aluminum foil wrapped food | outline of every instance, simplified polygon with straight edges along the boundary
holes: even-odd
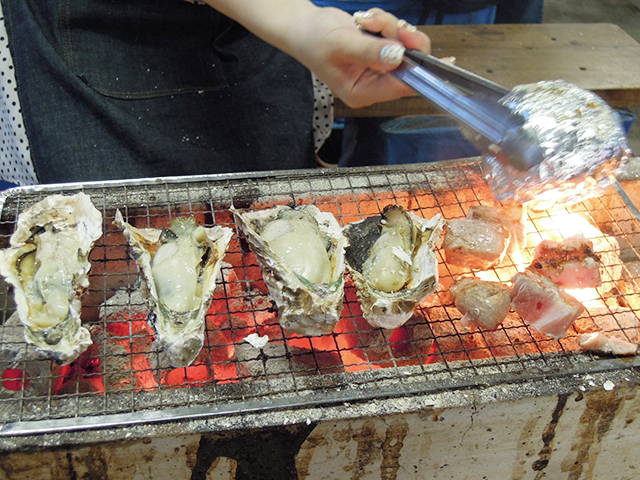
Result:
[[[605,189],[613,183],[616,174],[622,171],[631,153],[618,114],[603,100],[592,92],[561,80],[517,86],[501,100],[504,105],[525,118],[524,129],[532,129],[543,151],[543,162],[523,172],[501,162],[496,157],[484,156],[483,163],[485,177],[497,200],[507,203],[521,203],[533,210],[543,210],[556,206],[569,205],[591,197],[602,195]]]

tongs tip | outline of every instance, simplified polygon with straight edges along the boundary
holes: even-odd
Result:
[[[404,63],[394,74],[428,100],[456,119],[469,130],[466,136],[484,153],[495,155],[502,161],[520,170],[525,170],[539,164],[544,159],[535,133],[524,127],[524,119],[507,108],[501,101],[510,92],[506,88],[482,77],[430,55],[412,50],[406,50]]]

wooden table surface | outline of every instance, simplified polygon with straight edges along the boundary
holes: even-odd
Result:
[[[438,57],[455,56],[457,65],[506,87],[546,80],[562,79],[595,92],[615,108],[640,106],[640,44],[614,24],[599,23],[595,24],[544,24],[420,26],[430,37],[432,42],[432,54]],[[371,116],[394,116],[436,113],[434,107],[420,98],[413,97],[378,104],[360,109],[350,109],[336,98],[334,113],[336,117]]]

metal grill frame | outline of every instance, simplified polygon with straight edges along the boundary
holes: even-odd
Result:
[[[516,354],[509,356],[496,356],[488,345],[489,358],[477,359],[463,347],[467,360],[448,362],[444,356],[436,363],[423,363],[415,347],[417,364],[407,365],[391,351],[393,346],[386,332],[373,328],[390,354],[383,368],[375,369],[366,354],[365,342],[360,338],[367,365],[363,371],[322,371],[315,348],[309,349],[318,370],[268,373],[265,365],[263,377],[241,379],[236,383],[216,383],[143,391],[130,390],[89,394],[79,393],[31,398],[18,395],[11,399],[0,398],[0,411],[5,411],[0,428],[0,449],[11,449],[26,445],[41,445],[44,438],[87,431],[108,432],[111,439],[130,435],[123,427],[135,428],[138,435],[146,435],[159,425],[267,414],[271,412],[334,407],[343,405],[447,394],[473,389],[501,386],[514,387],[514,397],[529,384],[561,379],[568,385],[600,374],[633,377],[640,364],[639,357],[623,358],[601,357],[575,349],[565,349],[561,340],[543,339],[525,326],[519,325],[527,330],[538,350],[535,354],[519,354],[514,341],[509,339],[508,345]],[[323,211],[329,206],[340,211],[342,200],[351,194],[357,215],[337,216],[339,221],[352,221],[381,211],[387,203],[406,203],[408,197],[425,218],[445,212],[447,205],[460,205],[460,217],[464,216],[463,206],[491,201],[489,196],[478,197],[478,192],[487,192],[477,158],[428,164],[342,169],[287,171],[52,185],[12,189],[0,196],[0,242],[6,247],[18,214],[32,204],[53,193],[72,194],[82,190],[91,196],[94,204],[103,213],[105,233],[116,231],[110,224],[116,208],[121,208],[126,219],[130,212],[152,212],[157,207],[166,207],[166,216],[206,210],[217,223],[226,206],[233,204],[238,208],[255,208],[255,204],[314,203]],[[640,228],[638,211],[617,185],[607,194],[608,200],[596,199],[610,218],[617,236],[624,240],[625,256],[636,262],[640,257],[632,237]],[[3,324],[9,318],[12,308],[7,287],[2,283],[5,290],[0,296]],[[419,191],[432,191],[432,196],[427,203],[421,203]],[[129,260],[128,273],[135,276],[137,270],[135,264]],[[354,318],[351,301],[346,301],[347,316]],[[544,342],[555,342],[551,351],[538,345]],[[423,327],[430,329],[430,316],[426,313]],[[0,324],[0,349],[5,330]],[[270,358],[259,355],[256,359],[265,362]],[[358,194],[371,197],[363,203]],[[444,310],[444,314],[452,324],[454,319]],[[509,327],[504,327],[505,335],[509,338]],[[461,198],[470,193],[474,198]]]

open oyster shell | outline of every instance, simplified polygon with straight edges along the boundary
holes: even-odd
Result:
[[[149,322],[156,332],[156,338],[173,367],[185,367],[191,364],[202,348],[204,340],[205,316],[209,308],[222,262],[233,233],[230,228],[216,226],[212,228],[201,227],[193,217],[179,217],[173,220],[168,229],[146,228],[137,228],[124,221],[122,214],[118,209],[114,222],[123,232],[132,250],[132,255],[138,266],[141,279],[141,291],[149,303]]]
[[[16,230],[10,238],[10,247],[0,252],[0,272],[13,287],[18,316],[25,327],[25,339],[49,358],[62,365],[67,364],[74,360],[92,343],[89,331],[81,325],[81,295],[89,285],[88,274],[91,266],[88,257],[94,243],[102,234],[102,216],[85,193],[79,193],[72,196],[54,195],[48,196],[19,215]]]
[[[374,327],[393,329],[403,325],[413,314],[414,308],[438,287],[438,268],[435,250],[440,241],[445,221],[438,215],[429,220],[423,219],[397,205],[388,205],[380,216],[374,216],[346,225],[343,230],[349,242],[345,253],[347,265],[356,288],[364,318]]]
[[[270,297],[278,306],[278,317],[282,327],[302,335],[317,336],[331,332],[338,323],[343,306],[345,265],[344,260],[345,238],[337,221],[331,213],[320,211],[314,204],[295,207],[279,206],[261,211],[241,213],[232,207],[236,223],[249,243],[261,267],[264,280],[268,288]]]

